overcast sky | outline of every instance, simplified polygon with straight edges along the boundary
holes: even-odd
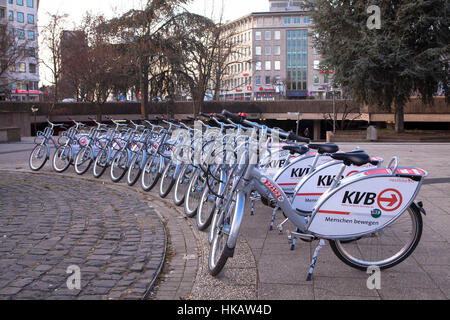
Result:
[[[41,0],[38,15],[38,26],[46,25],[47,19],[47,12],[52,13],[66,13],[69,15],[67,28],[69,29],[79,24],[85,12],[90,11],[94,13],[103,13],[107,16],[110,17],[126,11],[132,8],[142,8],[142,3],[146,4],[146,0],[77,0],[73,1],[63,0]],[[269,0],[192,0],[190,4],[186,5],[186,9],[192,12],[214,18],[217,20],[221,13],[223,7],[223,21],[233,20],[253,12],[269,11]],[[48,84],[51,80],[51,74],[45,66],[41,63],[40,73],[41,83]],[[41,47],[40,54],[41,58],[45,60],[46,53]]]
[[[39,11],[39,24],[42,25],[46,23],[46,12],[54,13],[56,12],[69,14],[71,22],[79,23],[85,11],[100,12],[105,13],[108,17],[117,13],[124,12],[129,9],[135,7],[140,7],[145,0],[78,0],[74,1],[62,0],[41,0]],[[193,0],[186,7],[189,11],[205,15],[209,17],[216,16],[221,12],[223,2],[224,20],[233,20],[252,12],[267,11],[269,7],[269,0]]]

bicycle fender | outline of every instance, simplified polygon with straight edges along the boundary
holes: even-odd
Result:
[[[231,253],[231,250],[234,254],[234,249],[236,245],[239,234],[240,227],[243,219],[245,208],[245,201],[246,197],[244,192],[238,192],[235,206],[233,215],[234,215],[229,237],[227,242],[227,246]],[[232,255],[228,257],[232,257],[233,255]]]
[[[327,239],[339,239],[352,238],[374,233],[385,228],[399,218],[408,207],[410,207],[419,192],[424,178],[428,175],[424,170],[417,168],[399,168],[394,175],[389,168],[377,168],[354,174],[342,180],[339,186],[333,190],[329,190],[322,195],[314,208],[311,221],[308,226],[308,231],[319,237]]]

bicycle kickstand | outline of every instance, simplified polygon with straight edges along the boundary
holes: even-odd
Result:
[[[255,208],[255,202],[258,200],[260,200],[260,196],[256,193],[252,192],[251,195],[250,199],[251,201],[251,216],[254,216]]]
[[[270,224],[270,228],[269,228],[271,232],[273,229],[274,223],[277,211],[278,211],[279,207],[275,207],[273,211],[271,220]]]
[[[325,240],[321,239],[319,242],[319,244],[316,249],[314,253],[312,261],[308,275],[306,281],[311,281],[312,279],[313,272],[316,264],[318,254],[321,248],[322,249],[325,245],[326,244]]]
[[[288,223],[289,219],[285,219],[282,223],[280,223],[277,227],[280,233],[284,232],[283,231],[283,226],[287,221]]]

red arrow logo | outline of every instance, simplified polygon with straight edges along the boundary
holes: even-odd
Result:
[[[403,201],[403,199],[402,195],[398,190],[394,189],[386,189],[379,194],[377,201],[379,207],[383,210],[389,212],[395,211],[395,210],[399,209]]]
[[[379,201],[382,202],[389,202],[388,206],[391,207],[395,204],[398,200],[397,196],[394,194],[392,194],[391,198],[379,198]]]

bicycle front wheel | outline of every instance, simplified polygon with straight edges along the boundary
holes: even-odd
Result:
[[[387,269],[393,267],[406,259],[415,249],[420,241],[423,225],[421,214],[417,208],[411,205],[397,220],[380,231],[352,240],[331,240],[330,244],[333,251],[341,261],[354,268],[361,270],[366,270],[371,266],[377,266],[381,269]]]
[[[75,158],[75,171],[78,175],[82,175],[86,173],[89,169],[92,164],[93,160],[93,150],[91,146],[84,146],[78,153]]]
[[[214,224],[212,226],[213,237],[210,249],[208,263],[209,271],[212,276],[217,276],[223,269],[227,261],[230,256],[229,252],[235,248],[229,248],[227,244],[233,224],[235,215],[242,214],[235,211],[238,210],[243,210],[244,206],[236,206],[238,192],[235,191],[223,209],[214,220]]]
[[[194,174],[193,178],[189,184],[186,194],[185,198],[184,207],[184,211],[187,217],[192,218],[196,216],[202,194],[206,183],[203,177],[203,172],[198,167],[196,175]]]
[[[39,171],[44,166],[48,159],[47,156],[47,146],[45,145],[37,145],[32,151],[29,158],[29,165],[31,170],[34,171]]]
[[[123,178],[126,173],[128,169],[128,162],[129,164],[128,154],[127,150],[122,150],[118,152],[117,152],[114,157],[112,162],[111,167],[110,175],[112,182],[117,183]]]
[[[176,163],[170,162],[166,167],[161,177],[160,187],[159,190],[159,194],[161,198],[166,198],[171,191],[175,183],[175,175],[177,167]]]
[[[95,160],[93,170],[93,174],[96,179],[100,178],[106,170],[106,169],[108,165],[108,158],[109,150],[107,149],[102,149],[97,155],[96,159]]]
[[[53,164],[53,168],[57,173],[61,173],[67,170],[69,167],[72,161],[72,150],[71,146],[67,145],[67,146],[63,145],[58,148],[54,154],[52,164]]]
[[[154,155],[148,158],[141,175],[141,186],[143,190],[147,192],[153,189],[159,180],[161,174],[159,172],[160,160],[161,162],[160,156]]]
[[[139,178],[141,174],[142,170],[142,164],[144,157],[144,151],[142,150],[139,152],[134,154],[129,169],[128,167],[127,178],[127,183],[130,187],[131,186],[135,185]]]
[[[189,164],[184,164],[177,179],[175,183],[174,190],[174,204],[177,206],[182,206],[184,203],[188,185],[190,180],[189,180],[193,170],[193,166]]]

